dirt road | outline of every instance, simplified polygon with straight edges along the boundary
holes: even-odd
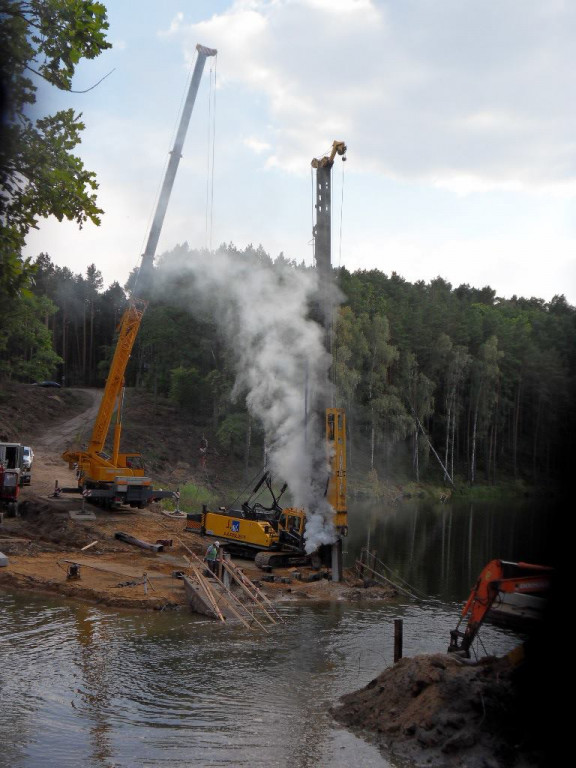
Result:
[[[22,489],[22,500],[37,496],[44,496],[52,492],[56,482],[61,486],[77,484],[74,471],[69,469],[61,457],[65,450],[75,445],[80,445],[88,441],[99,408],[102,392],[95,389],[79,389],[75,392],[85,395],[90,404],[82,412],[60,422],[51,425],[36,435],[32,435],[28,438],[34,451],[31,485]]]
[[[51,450],[61,452],[75,442],[82,443],[88,439],[96,417],[102,396],[102,390],[90,389],[76,389],[80,393],[85,393],[91,400],[90,405],[80,413],[63,422],[52,427],[38,436],[36,440],[36,444],[38,451],[36,459],[41,452]]]

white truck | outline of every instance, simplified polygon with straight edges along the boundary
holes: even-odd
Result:
[[[19,443],[11,443],[5,442],[0,444],[0,464],[2,464],[5,470],[10,470],[17,473],[19,486],[30,485],[33,454],[32,449]]]

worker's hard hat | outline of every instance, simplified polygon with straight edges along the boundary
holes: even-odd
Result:
[[[215,546],[219,547],[220,545],[218,541],[213,542],[215,543]]]

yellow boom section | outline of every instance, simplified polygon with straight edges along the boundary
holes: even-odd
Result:
[[[115,431],[114,442],[114,455],[111,461],[100,455],[104,447],[116,405],[121,410],[120,398],[123,390],[125,372],[147,303],[142,300],[132,299],[124,313],[119,328],[119,335],[114,355],[87,451],[66,451],[61,457],[72,466],[75,462],[82,471],[81,482],[85,476],[91,480],[110,480],[111,468],[127,466],[126,456],[119,454],[120,428],[120,418]],[[125,474],[143,475],[143,469],[139,468]],[[100,471],[100,465],[106,466],[106,471]]]
[[[117,345],[107,380],[97,417],[95,421],[87,453],[95,454],[103,450],[116,404],[123,387],[125,372],[141,322],[146,306],[146,302],[136,299],[132,299],[121,320]]]
[[[345,410],[336,408],[327,408],[326,413],[326,440],[331,471],[327,495],[327,499],[335,512],[334,525],[339,532],[345,534],[347,530],[346,465],[346,425]]]

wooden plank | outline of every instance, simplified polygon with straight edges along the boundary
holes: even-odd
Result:
[[[250,590],[243,582],[240,576],[235,572],[235,568],[230,566],[228,562],[224,560],[223,562],[223,566],[228,572],[232,577],[252,600],[256,602],[255,598],[253,594]],[[277,622],[270,613],[266,609],[262,604],[256,603],[260,609],[264,612],[271,622],[275,624]]]
[[[245,605],[241,603],[235,595],[231,592],[217,575],[213,573],[213,577],[220,586],[223,591],[218,593],[220,598],[226,605],[229,611],[233,613],[248,629],[254,629],[240,613],[238,609],[234,607],[232,600],[246,613],[250,616],[250,618],[260,626],[262,630],[267,631],[263,624],[253,615]],[[196,569],[193,563],[196,563],[200,568],[205,569],[204,562],[190,549],[180,537],[174,536],[188,553],[191,559],[190,567]],[[229,599],[223,594],[227,593]]]
[[[380,579],[386,583],[404,594],[409,597],[413,599],[420,599],[412,593],[405,589],[404,589],[397,584],[369,566],[358,561],[356,561],[356,566],[362,566],[363,570],[366,570],[372,573],[375,577]]]
[[[267,604],[273,613],[280,622],[284,623],[284,620],[277,610],[273,604],[268,598],[243,572],[238,566],[233,566],[237,571],[239,575],[243,582],[249,586],[249,588],[254,590],[258,598],[263,602]]]
[[[221,613],[217,613],[214,606],[211,605],[209,600],[205,599],[200,593],[201,588],[200,584],[195,585],[193,581],[188,576],[183,576],[183,580],[187,598],[191,608],[195,612],[223,621],[225,620]]]
[[[130,566],[121,566],[113,565],[103,562],[97,564],[93,561],[81,558],[74,559],[62,559],[61,562],[78,565],[89,568],[118,575],[137,578],[142,576],[142,568],[137,568]],[[167,574],[155,571],[148,571],[148,578],[173,578]]]
[[[215,616],[224,622],[226,620],[219,608],[211,589],[208,584],[206,579],[202,575],[192,564],[191,568],[201,589],[202,589],[208,603],[212,606]]]

